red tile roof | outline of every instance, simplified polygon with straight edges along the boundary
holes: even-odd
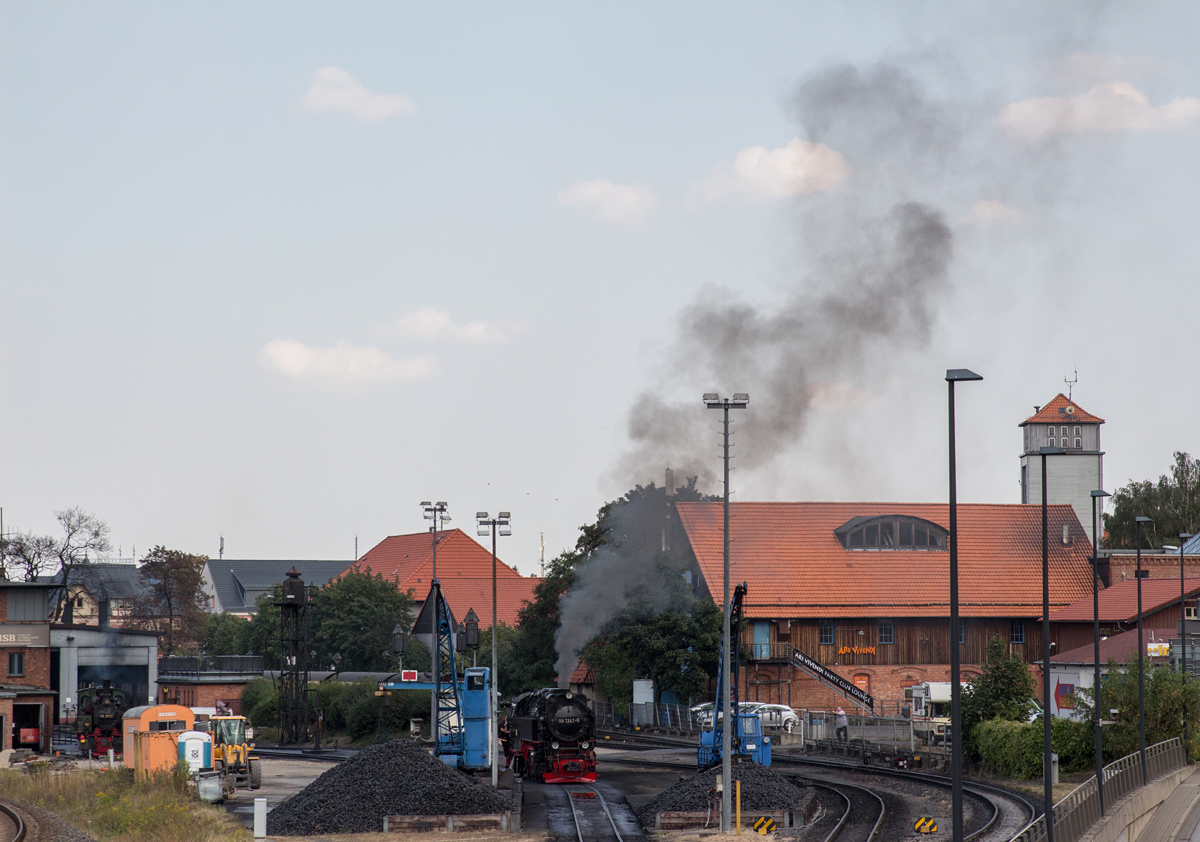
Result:
[[[1105,423],[1104,419],[1100,418],[1089,413],[1060,393],[1050,402],[1044,406],[1034,415],[1017,425],[1021,427],[1031,423],[1052,423],[1059,424],[1067,422],[1076,423]],[[1068,406],[1073,407],[1073,412],[1069,414],[1059,412],[1060,408],[1065,410]]]
[[[433,571],[433,556],[432,535],[428,532],[389,536],[361,557],[356,565],[362,570],[371,573],[380,573],[384,578],[396,581],[402,591],[412,590],[416,599],[424,599],[428,591]],[[483,547],[460,529],[444,531],[439,537],[437,556],[437,573],[444,586],[448,580],[456,578],[485,578],[490,582],[492,571],[491,551]],[[497,579],[522,579],[519,573],[497,559]],[[488,605],[490,613],[490,595]]]
[[[479,619],[479,629],[492,628],[492,580],[490,575],[486,578],[441,577],[440,552],[439,554],[439,579],[442,585],[442,591],[456,620],[462,622],[469,610],[473,609]],[[518,578],[497,578],[497,612],[499,623],[516,628],[519,618],[519,611],[525,604],[533,601],[535,588],[542,580],[538,578]],[[422,600],[428,597],[428,590],[417,597]]]
[[[1100,641],[1100,664],[1106,664],[1110,659],[1120,661],[1137,652],[1137,628],[1111,636]],[[1052,664],[1078,664],[1095,665],[1095,646],[1093,642],[1060,654],[1052,655],[1050,659]],[[1143,642],[1168,641],[1177,634],[1175,629],[1155,629],[1143,628]]]
[[[1130,579],[1122,582],[1116,582],[1099,593],[1099,617],[1102,622],[1116,622],[1137,621],[1137,579]],[[1176,578],[1149,578],[1141,580],[1143,615],[1178,602],[1180,598],[1180,581]],[[1086,597],[1050,614],[1050,622],[1092,622],[1094,614],[1092,595],[1090,589]],[[1184,580],[1184,590],[1186,598],[1193,598],[1200,593],[1200,578],[1189,578]]]
[[[833,530],[857,516],[907,515],[922,518],[948,528],[948,504],[803,502],[799,503],[731,503],[731,582],[749,582],[744,611],[747,617],[774,618],[893,616],[949,616],[949,552],[945,550],[845,550]],[[960,609],[963,616],[1030,617],[1041,615],[1041,506],[1020,505],[959,504]],[[1070,504],[1048,506],[1051,605],[1062,608],[1091,593],[1090,544]],[[723,577],[722,542],[722,507],[720,503],[678,503],[676,507],[710,592],[720,595]],[[1066,548],[1060,543],[1064,523],[1073,542]]]
[[[568,682],[572,685],[595,685],[595,669],[579,661]]]

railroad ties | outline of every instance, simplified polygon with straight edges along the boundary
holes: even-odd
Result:
[[[574,785],[564,786],[570,807],[578,842],[624,842],[621,832],[609,806],[598,789]]]

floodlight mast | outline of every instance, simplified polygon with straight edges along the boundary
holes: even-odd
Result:
[[[511,537],[510,512],[500,511],[495,519],[490,518],[488,512],[481,511],[476,513],[478,533],[482,537],[491,534],[492,540],[492,615],[491,638],[492,660],[490,681],[491,685],[491,713],[489,721],[489,754],[491,761],[492,784],[494,788],[498,786],[498,754],[496,747],[498,740],[498,659],[497,636],[498,615],[497,604],[497,559],[496,544],[497,534]]]
[[[703,400],[707,408],[723,410],[723,473],[724,483],[723,506],[723,546],[724,588],[722,650],[721,666],[722,672],[722,699],[718,701],[725,718],[725,724],[722,730],[722,790],[721,831],[728,833],[731,828],[732,796],[731,729],[735,727],[731,708],[732,694],[730,683],[731,621],[730,586],[729,500],[730,493],[729,409],[745,409],[749,401],[748,393],[734,393],[732,399],[722,399],[718,393],[704,393]],[[714,726],[718,710],[714,709]]]
[[[421,501],[424,519],[432,521],[431,531],[433,539],[432,548],[432,568],[431,585],[437,585],[437,549],[439,524],[444,532],[444,523],[451,520],[447,510],[447,503],[443,501],[433,503]],[[431,736],[435,750],[438,744],[438,728],[439,702],[441,691],[441,666],[438,648],[435,644],[431,660],[431,664],[435,687],[431,701]],[[435,603],[434,610],[433,630],[435,642],[437,634],[437,607]]]

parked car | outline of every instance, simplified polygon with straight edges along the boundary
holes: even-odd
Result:
[[[704,708],[704,710],[698,712],[699,721],[702,728],[711,728],[713,725],[713,719],[714,703],[708,703],[692,709],[696,710],[700,708]],[[763,703],[753,702],[741,702],[739,705],[739,711],[744,714],[749,713],[756,713],[763,705]]]
[[[789,706],[781,704],[760,704],[754,711],[759,715],[764,728],[776,728],[790,733],[800,725],[801,720],[798,714]]]

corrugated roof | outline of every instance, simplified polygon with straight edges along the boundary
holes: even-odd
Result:
[[[1194,554],[1200,554],[1200,533],[1195,534],[1183,545],[1183,551],[1185,555]]]
[[[948,504],[799,502],[795,503],[731,503],[731,581],[750,583],[743,612],[750,617],[776,618],[949,615],[949,550],[845,550],[833,531],[854,517],[897,515],[921,518],[948,528]],[[1041,506],[1018,505],[962,504],[958,506],[959,534],[960,609],[963,616],[1028,617],[1041,615]],[[1090,544],[1070,504],[1048,506],[1051,605],[1063,607],[1091,593]],[[677,503],[676,507],[710,592],[720,594],[723,576],[721,503]],[[1070,547],[1060,544],[1064,524],[1072,541]]]
[[[1137,619],[1137,579],[1131,579],[1121,582],[1117,582],[1098,593],[1099,617],[1102,622],[1125,622]],[[1156,611],[1180,599],[1180,581],[1176,578],[1149,578],[1141,580],[1143,614]],[[1050,614],[1050,622],[1092,622],[1095,614],[1090,586],[1086,597]],[[1186,599],[1200,594],[1200,578],[1186,578],[1183,585]]]
[[[228,612],[254,611],[257,595],[268,591],[285,580],[287,571],[294,566],[299,570],[305,583],[321,587],[344,572],[354,562],[345,560],[255,560],[209,559],[206,565],[209,577],[217,594],[220,610]]]
[[[412,590],[414,598],[423,599],[427,596],[433,573],[433,553],[432,536],[429,532],[390,536],[363,555],[357,566],[367,572],[381,574],[384,578],[396,581],[402,591]],[[485,578],[490,582],[492,571],[492,558],[490,549],[486,549],[461,530],[456,528],[440,534],[437,553],[437,573],[445,588],[449,580],[457,578]],[[497,579],[522,579],[519,573],[497,558]]]
[[[1026,419],[1017,426],[1021,427],[1033,423],[1059,424],[1068,422],[1075,423],[1105,423],[1104,419],[1089,413],[1064,395],[1060,393],[1050,402],[1044,406],[1034,415]],[[1060,413],[1059,409],[1066,410],[1068,406],[1073,407],[1074,412],[1068,415],[1065,411]]]

